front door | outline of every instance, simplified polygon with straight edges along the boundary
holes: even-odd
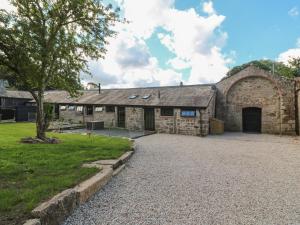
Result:
[[[144,108],[144,118],[145,126],[145,130],[154,131],[155,129],[155,119],[154,108]]]
[[[118,107],[118,113],[117,111],[118,115],[118,127],[125,128],[125,107]]]
[[[54,114],[55,119],[59,119],[59,105],[57,104],[55,104],[54,108],[55,106],[55,111],[54,109],[55,113],[54,111],[55,116]]]
[[[243,111],[243,132],[257,133],[261,133],[261,108],[251,107],[247,108],[244,108]]]

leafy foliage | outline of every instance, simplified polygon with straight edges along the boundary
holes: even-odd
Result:
[[[295,71],[297,77],[300,77],[300,57],[295,57],[297,58],[292,58],[289,60],[289,64],[291,68]]]
[[[292,78],[297,76],[297,69],[294,68],[290,66],[287,66],[281,62],[277,62],[270,60],[255,60],[257,61],[252,61],[248,63],[244,64],[240,66],[237,66],[232,69],[228,72],[226,76],[229,77],[234,75],[243,70],[249,66],[252,65],[264,70],[272,72],[273,68],[274,65],[274,73],[288,78]],[[300,61],[299,60],[299,64],[298,67],[300,65]]]
[[[77,90],[81,88],[79,76],[81,72],[89,73],[88,67],[87,63],[89,59],[96,59],[103,58],[106,52],[107,38],[116,34],[111,28],[119,19],[118,14],[118,10],[114,10],[111,5],[104,6],[101,0],[9,0],[16,8],[16,12],[8,12],[4,10],[0,10],[0,79],[4,79],[20,90],[25,90],[30,92],[37,103],[38,108],[37,123],[37,128],[41,132],[45,133],[44,119],[45,115],[43,107],[44,91],[48,89],[59,89],[68,91],[73,96],[77,94]],[[38,133],[38,136],[44,137]]]

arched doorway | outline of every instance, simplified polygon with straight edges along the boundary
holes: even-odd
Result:
[[[256,133],[261,133],[262,113],[262,112],[261,108],[253,107],[249,107],[247,108],[243,108],[242,114],[243,124],[243,132]]]

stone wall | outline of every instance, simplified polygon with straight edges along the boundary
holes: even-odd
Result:
[[[295,112],[296,116],[296,132],[299,136],[300,130],[300,77],[296,78],[295,79],[295,94],[296,108]]]
[[[65,121],[75,123],[83,123],[84,121],[83,113],[79,112],[74,111],[76,110],[71,111],[67,109],[65,110],[61,110],[60,108],[59,114],[59,118],[64,120]]]
[[[160,116],[160,108],[154,108],[155,116],[155,130],[160,133],[178,134],[203,136],[208,135],[209,131],[209,119],[214,116],[214,111],[215,97],[210,102],[208,109],[196,109],[196,117],[181,117],[181,108],[174,108],[174,116]],[[115,112],[108,113],[103,106],[103,111],[99,112],[95,112],[95,106],[93,115],[87,116],[85,112],[81,114],[75,111],[70,111],[67,109],[64,111],[60,111],[60,118],[64,118],[65,121],[79,122],[82,123],[93,120],[104,121],[104,127],[117,127],[117,107],[115,107]],[[125,125],[126,129],[134,131],[140,131],[144,130],[144,109],[141,107],[125,107]]]
[[[175,134],[176,132],[176,119],[177,115],[176,114],[176,110],[174,110],[174,116],[161,116],[161,110],[160,108],[156,108],[155,111],[155,130],[159,133],[166,133]]]
[[[225,122],[225,130],[230,131],[242,131],[242,112],[243,108],[252,107],[257,107],[262,109],[262,133],[285,134],[295,134],[295,114],[294,81],[274,75],[266,71],[260,69],[250,65],[248,68],[230,77],[223,80],[217,84],[217,99],[216,116]]]
[[[93,120],[98,121],[104,121],[104,127],[116,127],[117,125],[117,107],[115,107],[115,112],[106,112],[105,107],[106,106],[101,106],[103,107],[103,111],[101,112],[95,112],[95,109],[93,115]]]
[[[208,107],[205,109],[200,109],[200,134],[201,136],[205,136],[209,134],[210,126],[210,122],[209,124],[211,118],[215,118],[215,111],[216,99],[216,95],[214,95],[210,101]]]
[[[139,107],[126,107],[125,109],[125,113],[126,119],[125,124],[127,129],[133,131],[139,131],[144,130],[144,112],[143,108]]]
[[[94,108],[93,115],[86,115],[86,111],[84,109],[84,112],[78,112],[75,110],[72,111],[68,110],[68,108],[65,110],[64,111],[60,110],[60,119],[65,119],[63,120],[68,121],[76,123],[84,123],[86,122],[95,120],[100,121],[104,121],[104,126],[107,127],[115,127],[117,122],[117,115],[116,110],[115,108],[115,112],[106,112],[105,107],[106,106],[101,106],[103,107],[103,111],[99,112],[95,112],[95,106]]]
[[[197,136],[204,135],[202,136],[208,135],[209,131],[209,119],[210,117],[209,110],[207,109],[196,110],[196,117],[181,117],[181,109],[179,108],[175,108],[174,111],[174,116],[161,116],[160,112],[160,108],[156,108],[155,111],[155,127],[157,132],[160,133],[181,134],[186,135],[192,135]]]

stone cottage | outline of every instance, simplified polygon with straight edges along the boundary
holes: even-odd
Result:
[[[47,92],[45,98],[47,102],[59,105],[59,118],[63,119],[67,121],[84,123],[88,121],[104,121],[105,127],[116,127],[125,128],[131,130],[147,130],[168,133],[204,136],[209,133],[209,119],[215,116],[215,108],[216,90],[215,85],[195,85],[185,86],[181,86],[142,88],[116,89],[105,89],[97,91],[82,91],[78,98],[71,98],[67,92],[57,91]]]
[[[204,136],[210,133],[210,120],[214,118],[224,121],[225,131],[251,132],[293,135],[299,133],[300,100],[299,96],[300,84],[299,78],[289,79],[251,65],[235,74],[225,78],[216,84],[198,85],[183,85],[167,87],[136,88],[120,89],[110,89],[82,91],[80,96],[76,98],[70,97],[68,93],[63,91],[50,91],[45,94],[46,102],[54,104],[56,117],[67,121],[83,123],[90,121],[103,121],[106,127],[118,127],[133,130],[149,130],[164,133],[180,134]]]

